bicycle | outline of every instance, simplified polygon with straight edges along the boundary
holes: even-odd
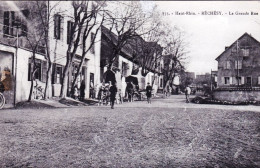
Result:
[[[3,93],[0,92],[0,109],[2,109],[4,107],[5,103],[5,95],[4,97]]]

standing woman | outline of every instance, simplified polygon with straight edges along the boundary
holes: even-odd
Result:
[[[147,83],[146,92],[148,105],[150,103],[151,104],[152,88],[150,84],[151,83]]]

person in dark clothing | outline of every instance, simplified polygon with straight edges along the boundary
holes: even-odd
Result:
[[[134,92],[133,84],[130,82],[128,82],[126,88],[127,93],[128,97],[128,101],[131,102],[132,102],[133,90]]]
[[[146,88],[147,102],[151,104],[152,88],[153,87],[149,84],[151,83],[146,83],[148,84]]]
[[[109,90],[110,92],[110,96],[111,108],[114,109],[114,104],[116,96],[117,90],[117,88],[116,83],[113,83]]]
[[[80,86],[80,100],[83,101],[85,97],[85,82],[83,79]]]

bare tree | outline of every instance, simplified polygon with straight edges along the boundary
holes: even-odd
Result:
[[[183,32],[176,28],[167,31],[166,29],[164,36],[166,36],[169,38],[165,38],[164,54],[164,65],[163,69],[164,81],[163,85],[165,90],[168,85],[172,85],[174,79],[179,72],[183,71],[185,67],[184,66],[186,58],[187,50],[187,45],[185,41]]]
[[[107,42],[113,46],[112,49],[112,53],[108,59],[107,64],[108,69],[112,68],[113,64],[118,58],[118,57],[122,51],[122,48],[134,38],[139,36],[147,32],[142,32],[143,29],[143,28],[147,22],[151,19],[151,13],[145,13],[141,10],[140,2],[131,1],[133,2],[113,2],[114,4],[117,8],[111,8],[114,10],[109,9],[107,13],[105,21],[105,26],[109,28],[107,30],[105,29],[107,37],[109,38],[106,38]],[[139,32],[143,33],[141,34]]]
[[[89,17],[90,16],[86,14],[85,11],[89,6],[89,1],[74,1],[72,2],[73,12],[74,13],[73,16],[74,22],[71,28],[71,34],[69,35],[71,40],[69,42],[66,54],[66,64],[63,71],[63,75],[61,88],[60,97],[64,98],[67,94],[68,88],[67,89],[68,81],[69,69],[71,68],[72,64],[72,62],[76,54],[76,52],[79,46],[83,27],[85,22]]]
[[[38,19],[38,12],[35,8],[36,4],[36,2],[32,2],[30,3],[25,3],[24,6],[27,9],[23,11],[18,11],[18,17],[16,18],[17,32],[18,34],[18,28],[22,29],[21,30],[21,36],[25,36],[27,42],[25,47],[28,48],[32,51],[32,54],[30,66],[31,69],[30,73],[31,85],[29,94],[28,101],[31,101],[32,97],[33,90],[35,77],[36,72],[40,70],[38,68],[36,65],[36,53],[38,52],[40,47],[44,46],[44,32],[45,34],[43,27],[39,24]],[[28,27],[24,26],[28,24]],[[27,22],[26,24],[23,22]]]
[[[87,53],[90,51],[93,46],[95,42],[96,37],[104,20],[104,16],[102,13],[99,21],[99,17],[101,10],[103,13],[102,6],[103,2],[96,3],[96,5],[94,1],[74,1],[72,2],[73,12],[73,23],[71,27],[71,31],[69,35],[69,42],[67,50],[66,59],[66,63],[65,67],[63,71],[62,85],[61,88],[60,97],[64,98],[67,94],[69,91],[67,87],[68,85],[68,80],[69,70],[71,67],[77,51],[80,45],[81,47],[82,45],[82,52],[81,56],[80,63],[76,70],[76,75],[73,81],[72,82],[72,88],[74,87],[77,79],[82,69],[83,64]],[[90,43],[87,47],[87,40],[90,37],[92,32],[94,35],[92,39],[91,38]]]
[[[88,18],[84,24],[83,32],[81,37],[82,41],[82,52],[79,67],[78,65],[76,75],[72,83],[72,88],[74,88],[76,82],[79,75],[82,70],[82,67],[87,53],[91,50],[94,45],[95,44],[97,35],[100,30],[102,25],[104,21],[104,10],[100,10],[103,8],[103,4],[94,4],[93,3],[92,8],[85,9],[84,13],[86,14],[84,15],[88,15]],[[89,45],[87,47],[87,39],[90,39]],[[100,19],[99,17],[100,14]]]
[[[47,2],[45,1],[36,1],[36,3],[37,15],[39,19],[38,21],[42,28],[44,32],[44,38],[43,36],[44,41],[45,53],[45,58],[47,62],[46,82],[45,84],[44,95],[44,99],[48,98],[51,95],[48,95],[48,90],[53,88],[49,85],[51,85],[51,82],[52,64],[50,53],[50,44],[49,35],[49,31],[51,24],[51,19],[52,19],[51,15],[50,15],[55,6],[55,4],[51,9],[50,7],[49,0]],[[57,3],[58,5],[58,2]]]

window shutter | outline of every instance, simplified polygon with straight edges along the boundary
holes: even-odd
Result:
[[[60,81],[62,84],[63,78],[63,74],[64,66],[61,67],[60,77]]]
[[[58,38],[56,37],[57,31],[56,33],[57,25],[57,15],[54,15],[54,38]]]
[[[54,36],[56,39],[60,39],[60,30],[61,26],[60,28],[61,24],[61,16],[56,14],[54,17]]]
[[[244,77],[241,77],[241,84],[244,84]]]
[[[14,26],[16,21],[15,20],[15,12],[13,11],[11,11],[11,20],[10,31],[10,35],[12,35],[13,37],[14,33]],[[17,21],[20,22],[22,21],[20,20]],[[18,23],[19,25],[18,26],[21,24],[19,23]]]
[[[71,26],[72,26],[70,21],[68,21],[67,24],[67,44],[69,44],[71,39]]]
[[[92,54],[95,54],[95,34],[94,33],[91,33],[91,42],[90,42],[90,46],[92,44],[92,46],[90,50]],[[93,43],[93,44],[92,43]]]
[[[56,73],[56,65],[57,64],[53,63],[52,74],[52,84],[55,84],[57,82]]]
[[[230,86],[232,83],[232,77],[230,77]]]
[[[61,16],[59,16],[59,37],[61,38],[58,38],[62,41],[63,41],[63,37],[64,23],[64,18]]]
[[[222,79],[222,84],[225,84],[225,77],[221,77]]]
[[[28,81],[31,81],[31,76],[32,66],[31,59],[29,57],[28,64]]]
[[[3,32],[4,30],[4,35],[9,34],[9,25],[10,27],[9,20],[10,20],[9,11],[5,11],[4,14],[4,25]]]
[[[258,76],[258,85],[260,85],[260,76]]]
[[[42,61],[42,82],[46,82],[47,76],[47,62],[46,61]]]

